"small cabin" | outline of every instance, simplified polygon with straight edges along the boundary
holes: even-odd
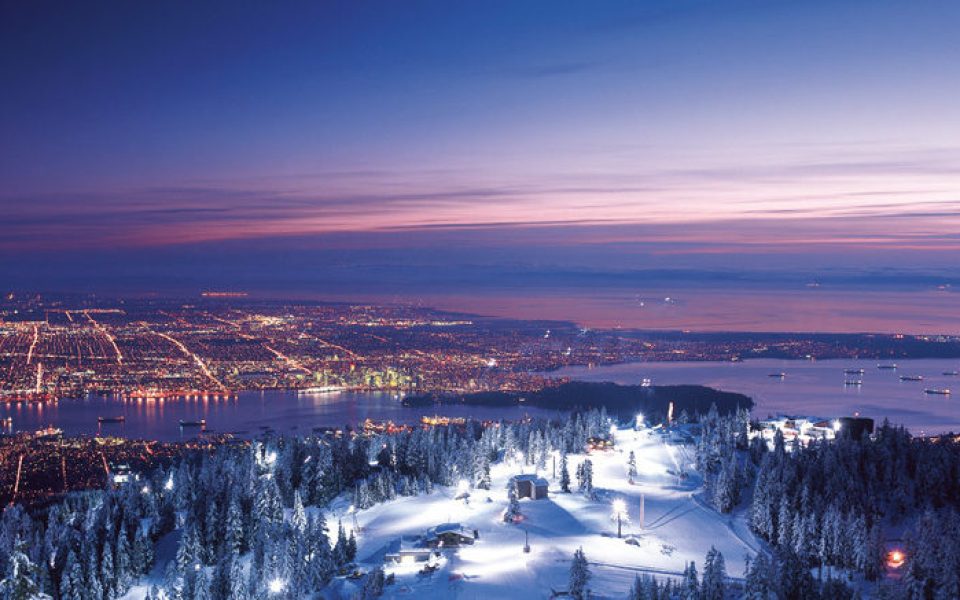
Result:
[[[513,477],[512,482],[518,499],[529,498],[534,500],[547,498],[549,485],[546,480],[533,474],[521,474]]]
[[[475,541],[475,537],[474,533],[467,530],[459,523],[445,523],[436,526],[428,530],[424,536],[423,541],[426,546],[436,548],[440,548],[459,547],[465,545],[472,545]]]
[[[587,442],[587,448],[588,452],[611,451],[614,447],[614,440],[604,437],[590,437]]]

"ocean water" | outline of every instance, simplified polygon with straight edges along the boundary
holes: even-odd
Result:
[[[960,369],[960,360],[940,360],[936,359],[881,361],[885,364],[897,363],[897,370],[878,370],[876,360],[833,360],[811,361],[759,359],[740,362],[643,362],[595,367],[570,367],[555,371],[553,375],[588,381],[610,381],[623,384],[636,384],[649,377],[654,385],[699,384],[748,395],[755,400],[754,415],[760,417],[780,414],[828,417],[849,416],[856,413],[880,421],[886,418],[918,435],[960,431],[960,377],[943,375],[943,373]],[[952,388],[953,394],[949,396],[925,394],[925,388]],[[925,379],[920,382],[900,381],[900,375],[921,375]],[[846,375],[843,370],[864,368],[864,375]],[[849,379],[862,379],[862,386],[848,386],[843,383]],[[783,379],[768,376],[780,372],[787,374]]]
[[[307,394],[290,391],[271,390],[262,392],[241,392],[234,398],[143,400],[124,400],[114,397],[90,396],[84,399],[63,399],[55,403],[23,403],[0,405],[0,418],[13,417],[13,431],[34,431],[49,426],[60,428],[67,434],[99,434],[138,439],[176,440],[196,437],[200,429],[195,427],[180,428],[180,420],[193,421],[205,419],[208,432],[236,433],[242,436],[255,436],[267,428],[283,434],[309,434],[314,427],[331,427],[354,426],[368,418],[375,420],[391,420],[397,423],[416,423],[425,415],[439,414],[448,416],[481,419],[520,419],[526,415],[552,417],[560,413],[533,407],[482,407],[462,405],[422,408],[404,407],[397,395],[384,392],[350,392]],[[97,423],[100,417],[126,417],[123,423]]]

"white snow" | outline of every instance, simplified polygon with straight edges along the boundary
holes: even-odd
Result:
[[[596,598],[624,598],[637,574],[646,573],[660,577],[679,576],[688,562],[695,561],[701,573],[705,553],[712,545],[723,553],[730,577],[743,577],[744,558],[763,546],[748,530],[743,509],[734,515],[720,515],[698,496],[702,483],[693,466],[693,447],[668,443],[664,436],[648,430],[617,430],[615,450],[568,456],[572,493],[562,493],[550,465],[540,474],[551,483],[548,499],[520,501],[523,521],[513,525],[501,521],[508,501],[506,487],[509,478],[525,471],[517,464],[495,464],[492,468],[492,490],[472,490],[467,502],[456,499],[458,487],[438,487],[430,495],[403,497],[356,512],[358,550],[357,563],[365,571],[383,565],[385,553],[412,546],[429,528],[445,523],[461,523],[467,531],[478,530],[479,538],[473,546],[444,550],[438,570],[428,575],[419,574],[423,564],[385,566],[387,572],[395,575],[395,584],[385,587],[384,598],[549,599],[553,590],[566,590],[573,551],[582,546],[593,574],[589,586]],[[122,599],[142,598],[151,584],[162,582],[165,563],[174,557],[179,531],[162,539],[157,549],[157,567]],[[345,495],[331,504],[325,515],[334,536],[338,519],[349,533],[355,522]],[[593,462],[595,500],[577,493],[576,468],[587,457]],[[322,592],[324,598],[349,598],[358,590],[357,583],[338,577]],[[624,501],[628,518],[623,524],[623,539],[618,539],[612,508],[614,500]],[[627,458],[631,449],[635,452],[638,475],[632,485],[627,478]],[[641,494],[645,501],[644,527],[640,527]],[[524,553],[525,533],[529,536],[530,553]],[[685,479],[676,476],[681,470],[689,474]]]
[[[570,561],[575,550],[582,546],[591,567],[590,589],[598,597],[623,598],[638,572],[662,576],[679,575],[688,561],[695,561],[701,572],[704,555],[711,545],[723,553],[730,576],[742,577],[744,558],[762,546],[747,529],[742,516],[720,515],[696,497],[701,481],[693,470],[692,448],[664,443],[659,436],[649,431],[617,430],[616,450],[569,457],[573,493],[562,494],[549,466],[543,475],[551,482],[549,499],[520,501],[524,520],[517,524],[503,524],[501,516],[507,504],[506,484],[510,476],[521,473],[520,465],[494,465],[492,490],[474,490],[468,503],[455,499],[457,488],[440,488],[430,495],[402,498],[358,512],[358,563],[369,570],[383,564],[383,554],[403,536],[408,541],[440,523],[457,522],[480,533],[476,545],[444,551],[446,559],[437,571],[428,575],[417,574],[422,565],[405,565],[386,571],[395,573],[396,583],[385,590],[386,598],[549,598],[552,590],[566,590]],[[576,467],[585,457],[593,460],[595,501],[576,492]],[[610,509],[615,498],[625,501],[630,522],[622,524],[624,539],[617,539],[617,524]],[[635,450],[638,474],[634,486],[628,482],[626,461],[630,450]],[[640,494],[645,498],[645,527],[640,528]],[[530,554],[523,553],[525,530],[529,534]],[[673,475],[682,469],[691,474],[685,480]],[[351,519],[344,518],[344,526],[352,525]],[[628,535],[636,545],[626,543]]]

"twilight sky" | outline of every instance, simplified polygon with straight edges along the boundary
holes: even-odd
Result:
[[[505,296],[608,294],[619,299],[585,323],[777,329],[778,313],[752,325],[736,313],[757,311],[736,298],[722,315],[689,310],[638,318],[614,314],[648,296],[677,295],[688,308],[746,291],[768,304],[785,295],[809,309],[828,296],[840,298],[793,327],[846,329],[837,306],[878,315],[855,328],[876,328],[890,317],[890,293],[934,299],[924,318],[955,306],[960,270],[960,4],[952,0],[540,2],[3,2],[0,11],[0,280],[17,289],[188,292],[214,287],[244,288],[275,295],[388,297],[483,309],[477,298],[497,296],[497,313],[523,312]],[[902,327],[960,330],[960,317]],[[552,315],[577,319],[577,302]]]

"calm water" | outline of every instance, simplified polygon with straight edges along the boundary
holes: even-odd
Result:
[[[301,394],[291,391],[267,391],[263,392],[242,392],[234,399],[139,401],[91,396],[86,399],[64,399],[55,404],[17,404],[0,406],[0,417],[12,417],[14,431],[33,431],[51,425],[62,429],[65,434],[101,434],[135,438],[170,440],[191,438],[197,436],[198,428],[180,429],[179,422],[206,419],[208,430],[253,435],[260,433],[262,427],[269,427],[280,433],[309,433],[313,427],[354,425],[367,418],[405,423],[417,422],[424,414],[485,419],[518,419],[524,416],[556,416],[557,412],[528,407],[488,408],[456,405],[433,408],[406,408],[394,394],[379,392],[350,392],[318,394]],[[125,416],[125,423],[98,425],[98,416],[116,417]]]
[[[947,377],[941,373],[960,369],[959,360],[927,360],[897,361],[897,371],[877,370],[875,360],[800,361],[758,360],[741,362],[645,362],[592,368],[570,367],[552,374],[580,379],[628,384],[651,378],[654,384],[701,384],[746,394],[755,399],[754,415],[762,417],[772,414],[802,414],[830,417],[859,413],[879,420],[885,417],[918,433],[960,431],[960,377]],[[267,426],[281,433],[308,433],[312,427],[353,425],[367,418],[412,424],[428,413],[482,419],[517,419],[527,414],[534,416],[556,416],[557,412],[529,407],[507,407],[445,406],[436,408],[405,408],[394,394],[378,392],[349,392],[330,394],[299,394],[287,391],[243,392],[231,400],[121,401],[113,398],[93,397],[82,400],[65,399],[56,404],[21,404],[0,406],[0,417],[12,416],[15,431],[32,431],[52,424],[68,434],[106,434],[137,438],[172,440],[196,436],[197,429],[180,429],[178,421],[206,419],[209,429],[218,432],[244,432],[253,436]],[[923,393],[926,387],[954,389],[954,396],[934,396]],[[127,417],[125,423],[98,425],[97,416],[121,416]],[[901,382],[899,375],[923,375],[923,382]],[[864,385],[857,387],[844,386],[845,379],[860,378]],[[864,368],[863,376],[844,375],[847,368]],[[781,380],[767,375],[785,371],[786,377]]]
[[[611,381],[623,384],[637,384],[644,378],[651,378],[654,385],[685,384],[700,384],[751,396],[755,402],[754,414],[762,418],[770,414],[793,414],[829,417],[850,415],[857,412],[880,421],[884,418],[906,426],[914,433],[960,432],[960,378],[941,375],[946,371],[960,370],[960,360],[897,360],[898,370],[878,370],[876,360],[781,361],[764,359],[741,362],[644,362],[591,368],[573,367],[560,370],[555,375],[590,381]],[[953,396],[927,395],[924,388],[953,388]],[[899,375],[923,375],[923,382],[902,382]],[[843,374],[847,368],[864,368],[863,376]],[[843,385],[846,379],[862,379],[862,386],[852,387]],[[786,372],[784,379],[768,377],[770,373]]]

